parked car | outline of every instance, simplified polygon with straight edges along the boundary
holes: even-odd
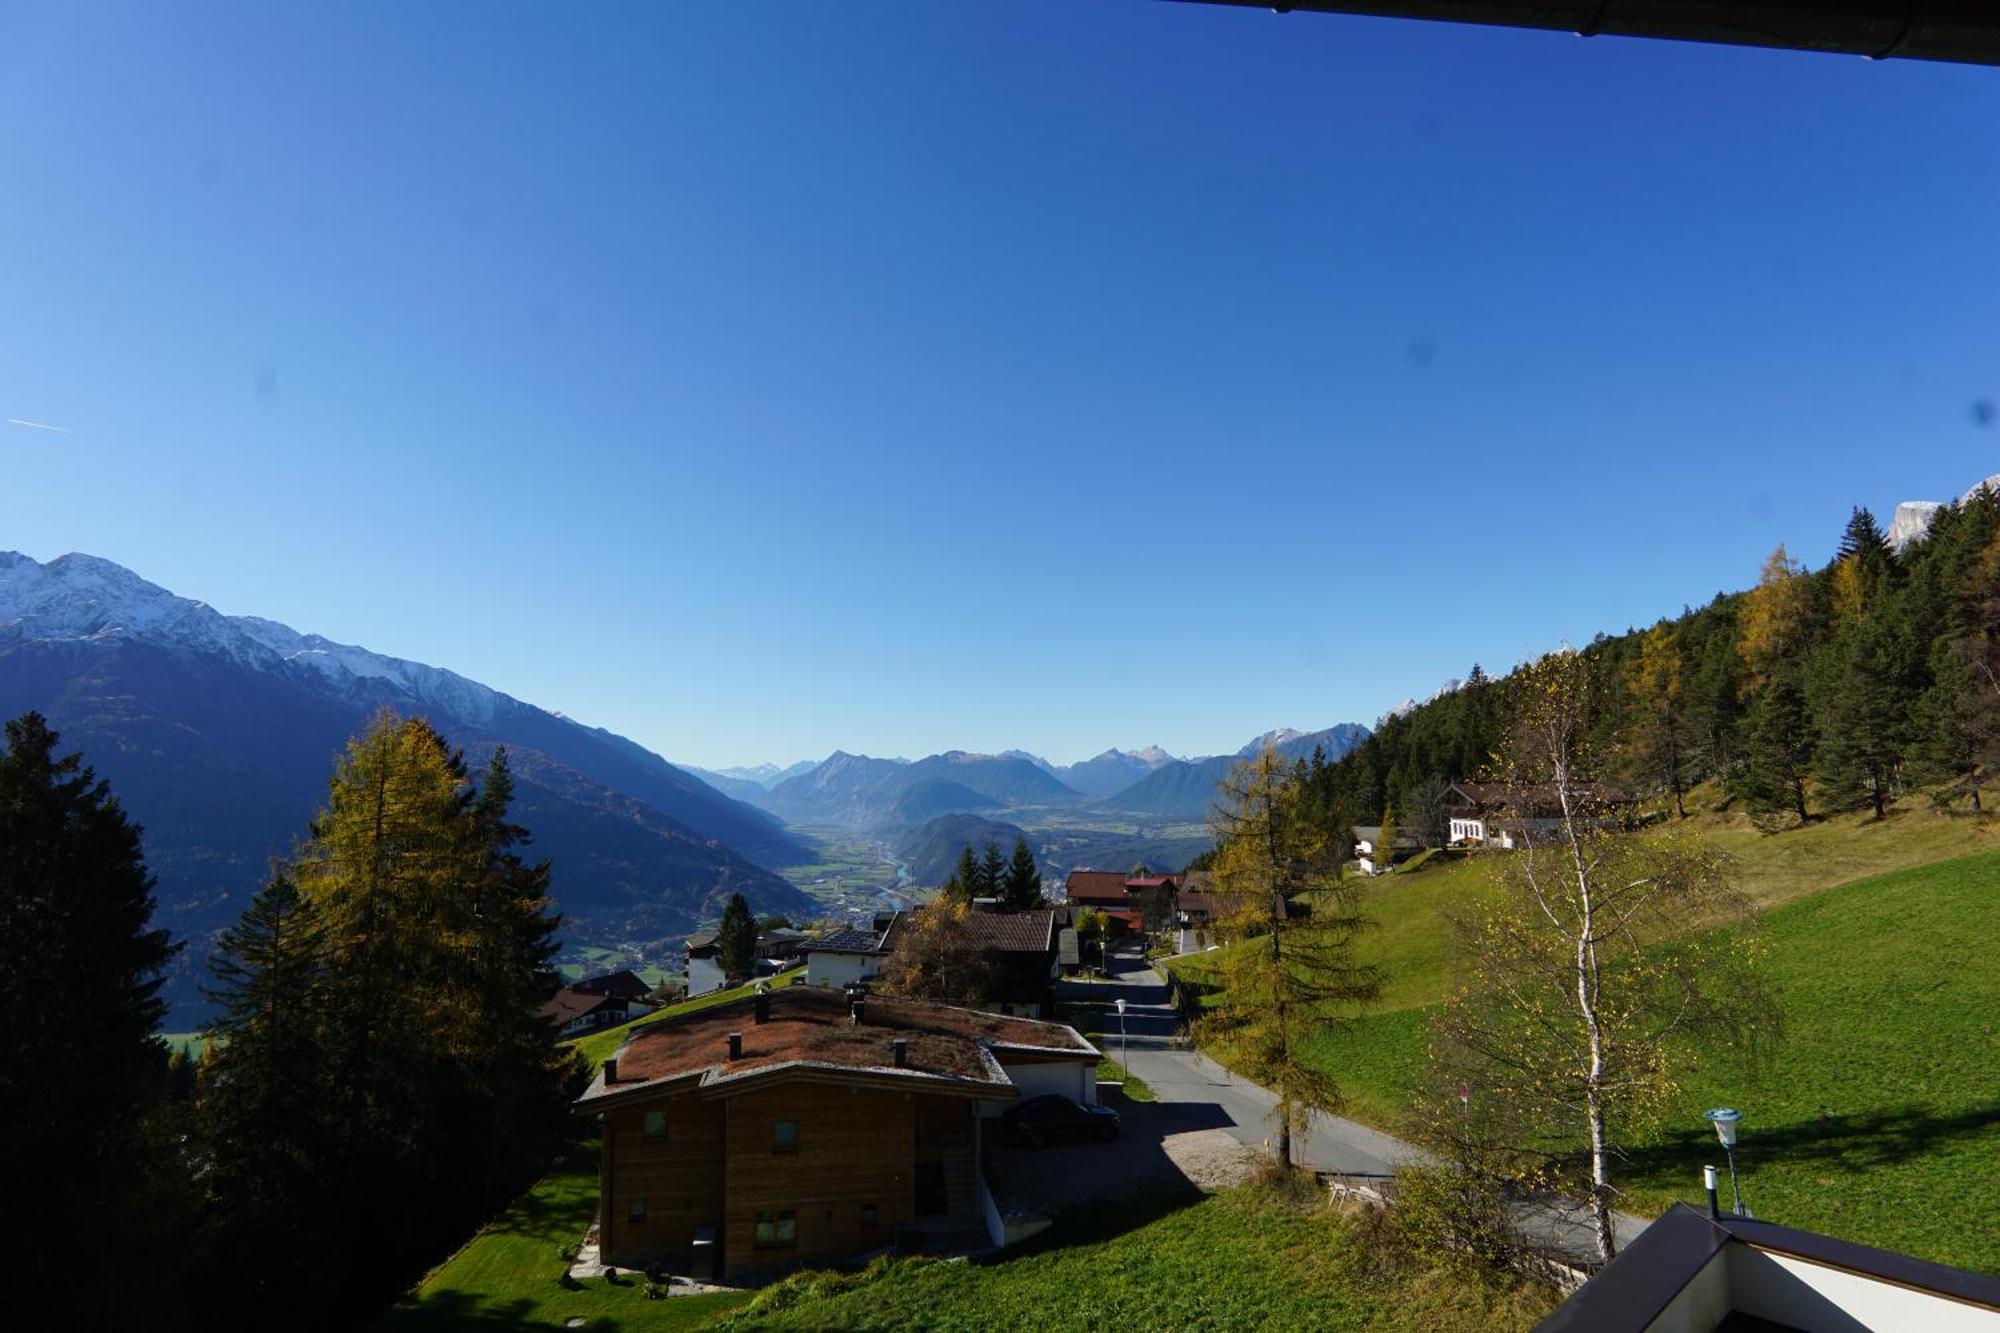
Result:
[[[1073,1139],[1107,1141],[1118,1136],[1121,1119],[1116,1111],[1100,1105],[1079,1103],[1060,1094],[1046,1094],[1027,1099],[1006,1111],[1002,1118],[1013,1142],[1032,1147],[1060,1139]]]

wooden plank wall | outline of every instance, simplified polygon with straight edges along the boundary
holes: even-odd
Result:
[[[724,1238],[726,1268],[734,1276],[745,1279],[805,1266],[831,1264],[889,1244],[896,1227],[914,1218],[915,1094],[797,1081],[728,1098],[725,1182],[729,1213]],[[754,1240],[758,1212],[791,1208],[797,1215],[795,1248],[758,1249]],[[773,1150],[774,1124],[783,1118],[799,1122],[796,1152]],[[864,1226],[864,1205],[875,1205],[875,1226]]]
[[[724,1220],[723,1163],[725,1104],[701,1098],[691,1091],[640,1105],[617,1109],[606,1115],[603,1155],[610,1189],[601,1189],[601,1244],[608,1262],[638,1268],[657,1262],[681,1263],[698,1227],[714,1227],[719,1241]],[[663,1142],[644,1138],[644,1112],[665,1109],[668,1135]],[[628,1210],[635,1197],[646,1201],[645,1221],[631,1220]]]

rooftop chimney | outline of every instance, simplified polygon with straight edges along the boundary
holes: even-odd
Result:
[[[907,1067],[908,1041],[904,1038],[892,1039],[891,1046],[894,1066],[898,1068]]]
[[[731,1062],[742,1058],[742,1034],[738,1032],[730,1032],[728,1036],[728,1057]]]
[[[755,996],[753,1011],[754,1022],[760,1025],[769,1022],[771,1003],[769,993],[760,993]]]
[[[618,1061],[614,1058],[604,1060],[603,1069],[604,1081],[606,1085],[616,1083],[618,1075]]]

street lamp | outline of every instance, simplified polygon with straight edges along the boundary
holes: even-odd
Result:
[[[1725,1149],[1729,1164],[1735,1213],[1740,1216],[1753,1216],[1745,1210],[1738,1180],[1734,1152],[1738,1137],[1738,1128],[1742,1118],[1741,1113],[1733,1108],[1711,1108],[1704,1116],[1713,1124],[1719,1141]]]
[[[1125,1081],[1129,1083],[1129,1059],[1127,1052],[1125,1017],[1127,1002],[1125,998],[1121,997],[1114,1000],[1120,1021],[1121,1072]]]

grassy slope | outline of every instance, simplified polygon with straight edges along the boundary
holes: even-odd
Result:
[[[661,1009],[630,1022],[576,1039],[572,1044],[594,1068],[613,1053],[631,1032],[646,1025],[682,1014],[690,1013],[754,994],[756,988],[754,984],[713,992]],[[792,978],[801,975],[804,969],[798,967],[768,979],[774,988],[790,984]]]
[[[656,1330],[697,1328],[747,1298],[737,1294],[646,1300],[641,1279],[612,1285],[596,1279],[571,1292],[556,1283],[565,1266],[557,1250],[578,1243],[597,1210],[597,1162],[594,1144],[558,1166],[421,1283],[416,1293],[391,1310],[376,1327],[389,1333],[516,1328],[562,1328],[571,1317],[583,1316],[595,1329]]]
[[[1746,1185],[1752,1206],[1770,1217],[1939,1260],[2000,1272],[2000,1240],[1985,1223],[2000,1169],[2000,968],[1989,943],[2000,935],[2000,853],[1934,858],[1994,846],[1993,827],[1985,822],[1912,811],[1880,825],[1850,817],[1773,836],[1724,819],[1696,821],[1737,857],[1742,886],[1765,905],[1766,974],[1783,1002],[1789,1032],[1767,1068],[1721,1064],[1691,1073],[1670,1125],[1634,1151],[1629,1174],[1635,1207],[1646,1211],[1695,1194],[1699,1165],[1716,1157],[1699,1110],[1722,1101],[1744,1109]],[[1382,1003],[1353,1024],[1321,1035],[1317,1057],[1340,1078],[1356,1117],[1394,1129],[1423,1070],[1425,1020],[1448,983],[1440,913],[1451,902],[1481,891],[1485,867],[1471,859],[1373,885],[1372,910],[1386,922],[1366,950],[1396,975]],[[1814,892],[1855,874],[1877,876]],[[1207,959],[1177,965],[1199,976]]]
[[[1190,1329],[1471,1330],[1489,1333],[1528,1328],[1553,1304],[1550,1294],[1534,1289],[1495,1289],[1433,1275],[1386,1276],[1352,1223],[1323,1209],[1306,1209],[1253,1185],[1202,1199],[1136,1224],[1128,1208],[1069,1218],[1015,1256],[992,1262],[908,1264],[893,1267],[848,1291],[772,1311],[751,1306],[723,1325],[729,1328],[892,1330]]]

